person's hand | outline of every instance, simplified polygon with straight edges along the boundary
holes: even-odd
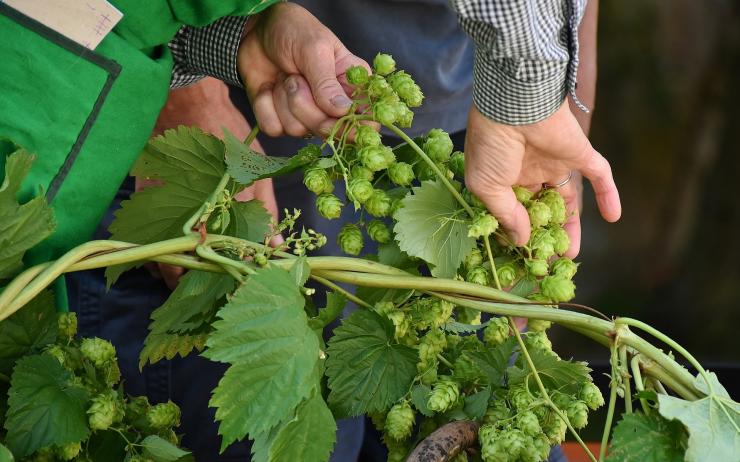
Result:
[[[533,124],[518,126],[506,125],[487,118],[474,107],[470,111],[465,146],[466,157],[465,174],[467,187],[481,199],[518,245],[525,245],[530,235],[530,221],[526,210],[516,199],[511,187],[518,184],[537,191],[543,183],[556,184],[564,180],[572,170],[575,177],[579,173],[592,182],[601,215],[609,222],[617,221],[621,214],[621,207],[618,193],[608,161],[593,148],[569,108],[565,101],[558,110],[545,120]],[[572,180],[558,190],[565,199],[569,213],[573,213],[566,225],[566,229],[572,238],[571,247],[566,255],[572,257],[578,253],[580,232],[578,181]]]
[[[166,104],[156,123],[153,135],[161,134],[166,130],[181,125],[196,126],[219,137],[223,137],[223,128],[229,129],[238,139],[246,138],[251,129],[247,121],[233,105],[228,96],[228,88],[221,82],[212,78],[206,78],[191,86],[171,91]],[[276,221],[278,220],[278,208],[271,179],[259,180],[234,196],[237,201],[260,200]],[[185,268],[159,263],[146,266],[155,277],[161,277],[169,288],[174,290],[180,278],[185,272]],[[149,180],[136,178],[136,191],[159,183]],[[256,139],[250,146],[257,152],[264,152]],[[281,236],[276,236],[271,244],[277,245],[282,242]]]
[[[272,137],[287,134],[293,136],[302,136],[311,133],[326,135],[338,117],[345,115],[351,104],[344,74],[348,67],[358,65],[369,67],[365,62],[348,51],[333,33],[302,7],[291,3],[279,3],[251,19],[238,52],[238,67],[259,125],[261,130]]]

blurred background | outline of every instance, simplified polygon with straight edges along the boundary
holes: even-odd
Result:
[[[604,1],[600,3],[598,59],[598,90],[591,134],[592,144],[610,160],[621,195],[624,213],[619,223],[610,225],[600,220],[591,191],[586,191],[583,218],[584,223],[581,271],[576,275],[577,301],[596,307],[608,315],[617,314],[639,318],[669,334],[723,376],[736,399],[740,391],[740,235],[740,84],[740,2],[715,0],[705,2],[648,0],[624,2]],[[603,350],[582,348],[582,343],[560,331],[554,332],[562,351],[590,361],[604,360]]]

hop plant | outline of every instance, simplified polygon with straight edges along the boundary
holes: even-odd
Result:
[[[406,105],[402,104],[397,107],[396,120],[396,124],[400,127],[407,128],[412,126],[414,114]]]
[[[510,428],[505,431],[501,432],[501,443],[510,457],[511,457],[515,460],[525,452],[529,444],[529,439],[524,433],[524,432],[516,428]]]
[[[591,382],[586,382],[588,383],[584,383],[579,393],[579,399],[583,401],[590,409],[595,410],[600,407],[605,403],[603,396],[601,392],[597,386]]]
[[[77,332],[78,322],[76,313],[72,312],[65,313],[59,313],[57,318],[58,330],[58,338],[62,341],[69,341],[73,340]]]
[[[578,400],[574,400],[567,406],[566,411],[568,419],[575,429],[579,429],[583,428],[587,425],[588,421],[588,407],[585,402]]]
[[[392,93],[392,89],[384,77],[380,75],[371,75],[369,79],[367,87],[367,94],[372,98],[378,99],[388,95]]]
[[[391,200],[384,190],[376,189],[370,197],[366,201],[364,205],[366,211],[371,215],[377,217],[384,217],[389,215],[391,207]]]
[[[485,212],[476,215],[468,230],[468,237],[479,238],[489,236],[498,229],[499,224],[495,217]]]
[[[549,207],[545,204],[539,201],[530,201],[527,210],[530,220],[532,228],[537,228],[542,227],[546,225],[550,222],[551,216],[551,212]]]
[[[466,281],[469,282],[485,286],[489,285],[490,279],[490,272],[486,267],[482,266],[478,266],[469,269],[466,275]]]
[[[181,413],[179,407],[171,401],[166,402],[168,403],[161,403],[150,407],[146,414],[147,421],[152,428],[163,430],[179,426]]]
[[[303,182],[307,189],[318,195],[325,193],[331,193],[334,189],[334,185],[328,173],[324,169],[318,168],[308,169],[304,174]]]
[[[541,432],[541,428],[537,416],[531,411],[524,411],[517,414],[516,423],[518,428],[526,434],[530,436],[535,436]]]
[[[550,233],[553,239],[554,243],[553,247],[554,251],[557,255],[563,255],[567,251],[570,246],[570,239],[566,231],[563,228],[557,227],[550,230]]]
[[[342,208],[344,205],[338,197],[329,193],[325,193],[317,196],[316,203],[317,209],[320,215],[327,219],[335,219],[341,217]]]
[[[112,390],[106,390],[106,391],[92,398],[90,406],[87,411],[89,427],[93,430],[105,430],[115,423],[119,422],[123,417],[123,408],[116,391]]]
[[[95,337],[96,338],[84,338],[81,343],[80,350],[83,356],[97,367],[101,367],[108,362],[115,360],[116,352],[114,346],[109,341]]]
[[[551,444],[560,444],[565,438],[567,431],[567,423],[557,416],[552,416],[542,427],[543,432],[546,436]]]
[[[364,245],[364,239],[361,231],[357,225],[349,223],[344,225],[343,225],[337,237],[337,242],[343,252],[352,255],[359,255]]]
[[[65,351],[61,346],[56,344],[52,344],[45,349],[45,353],[46,353],[53,357],[63,366],[67,367],[68,359]]]
[[[368,82],[369,75],[367,69],[361,66],[353,66],[348,68],[346,72],[346,77],[349,84],[357,86],[362,85]]]
[[[366,146],[359,150],[358,156],[363,166],[374,172],[386,169],[390,164],[394,158],[392,151],[384,146]],[[390,151],[390,156],[388,155],[388,151]]]
[[[418,368],[420,372],[427,369],[429,365],[435,362],[437,355],[443,351],[447,344],[446,341],[446,337],[442,331],[438,329],[430,329],[420,340],[418,347],[418,352],[420,360]]]
[[[549,299],[558,302],[567,302],[575,297],[575,285],[571,280],[564,277],[555,275],[556,276],[548,276],[542,279],[540,286],[542,294]]]
[[[454,361],[453,366],[453,376],[455,380],[459,380],[461,382],[471,382],[476,380],[480,375],[478,369],[468,355],[459,355]]]
[[[469,269],[475,267],[477,267],[483,264],[483,256],[481,251],[476,247],[465,259],[465,267]]]
[[[391,311],[385,315],[391,320],[394,325],[395,330],[394,334],[394,338],[397,340],[407,336],[411,329],[411,321],[410,317],[406,315],[403,311]]]
[[[511,409],[509,408],[504,400],[497,400],[493,402],[493,404],[489,405],[483,418],[483,422],[489,424],[494,424],[499,421],[509,419],[511,416]]]
[[[373,67],[376,74],[383,76],[390,74],[395,71],[396,65],[395,61],[391,55],[380,53],[378,53],[375,57],[373,61]]]
[[[368,182],[372,181],[374,177],[374,173],[369,169],[361,165],[356,165],[352,167],[350,174],[352,180],[361,179],[369,181]]]
[[[427,406],[430,410],[441,413],[445,412],[453,407],[456,403],[459,397],[459,384],[449,378],[445,378],[439,380],[434,386],[430,394],[427,402]]]
[[[381,145],[381,135],[372,127],[368,125],[360,125],[356,130],[355,138],[355,142],[358,146],[362,147],[373,146],[377,146]]]
[[[150,405],[147,398],[143,396],[136,397],[130,397],[125,405],[125,418],[127,423],[132,423],[141,418],[145,416],[150,407]]]
[[[382,244],[390,242],[392,237],[390,229],[386,225],[385,223],[379,220],[372,220],[367,226],[367,232],[370,238],[374,241]]]
[[[508,287],[512,285],[516,280],[518,276],[518,270],[516,265],[512,262],[507,262],[503,264],[498,266],[496,270],[498,279],[502,287]]]
[[[479,430],[479,440],[481,447],[481,456],[484,462],[498,462],[511,460],[500,438],[500,432],[494,425],[482,425]]]
[[[385,431],[387,435],[396,440],[404,440],[410,436],[415,420],[415,414],[408,402],[405,400],[392,406],[387,415],[385,423]]]
[[[448,165],[451,171],[457,176],[462,178],[464,175],[464,168],[465,162],[464,153],[460,151],[455,151],[451,156]]]
[[[103,380],[106,385],[111,386],[116,384],[120,381],[121,373],[117,361],[111,361],[106,363],[100,368],[100,372]]]
[[[553,322],[545,320],[539,319],[529,319],[527,325],[529,331],[534,332],[543,332],[551,327],[552,323]]]
[[[545,260],[547,260],[555,254],[555,238],[553,234],[549,229],[543,228],[538,228],[533,231],[528,245],[533,250],[535,258]]]
[[[553,261],[550,266],[550,270],[551,274],[569,279],[572,279],[575,275],[577,271],[578,264],[574,263],[571,259],[563,257]]]
[[[414,166],[416,176],[420,181],[433,180],[437,178],[436,174],[434,170],[430,165],[425,162],[419,162]]]
[[[460,323],[475,325],[481,325],[481,312],[477,310],[470,308],[463,307],[459,307],[457,310],[458,314],[457,319]]]
[[[429,132],[423,145],[423,150],[436,162],[446,162],[451,156],[454,146],[452,141],[448,133],[440,129],[432,129]]]
[[[533,443],[532,448],[535,453],[536,457],[536,461],[547,461],[551,448],[550,442],[547,437],[547,436],[541,433],[533,437]]]
[[[414,181],[415,177],[413,169],[411,165],[407,163],[403,162],[397,162],[388,167],[388,173],[389,177],[394,184],[401,186],[408,186]]]
[[[424,96],[420,88],[413,80],[410,75],[403,71],[399,71],[387,77],[387,81],[399,97],[410,107],[417,107],[421,105]]]
[[[384,125],[391,125],[395,123],[397,118],[398,111],[396,105],[389,102],[381,101],[373,105],[373,116],[375,120]]]
[[[491,319],[489,323],[484,330],[483,337],[484,341],[491,347],[497,346],[504,342],[510,336],[510,330],[508,320],[503,317],[497,317]]]
[[[518,385],[517,386],[511,387],[508,391],[507,396],[509,400],[515,408],[519,411],[524,410],[530,407],[534,400],[533,396],[530,393],[524,386]]]
[[[82,447],[81,442],[77,442],[69,443],[57,447],[55,452],[58,457],[64,461],[68,461],[72,460],[80,454]]]
[[[548,276],[548,264],[546,260],[542,259],[535,258],[533,259],[525,259],[524,261],[527,272],[533,276],[537,277]]]
[[[562,196],[554,189],[546,189],[539,194],[538,201],[548,206],[550,210],[551,214],[549,222],[552,224],[561,225],[566,221],[566,205]]]
[[[373,195],[374,189],[370,181],[363,179],[353,179],[349,184],[349,194],[350,198],[362,204],[363,204]]]
[[[512,188],[517,200],[521,203],[525,205],[530,201],[533,195],[532,191],[524,187],[520,186],[515,186]]]
[[[541,331],[535,332],[529,332],[524,336],[524,340],[528,348],[540,350],[546,352],[552,351],[552,344],[545,332]]]

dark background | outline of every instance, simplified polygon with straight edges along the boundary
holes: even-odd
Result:
[[[590,190],[585,191],[583,246],[579,259],[582,264],[576,277],[577,301],[597,308],[606,314],[638,317],[674,338],[717,374],[736,400],[740,394],[740,227],[740,115],[740,4],[736,1],[622,1],[600,2],[598,88],[591,136],[594,146],[610,160],[620,192],[624,213],[618,224],[607,224],[600,219]],[[561,354],[591,361],[595,367],[604,363],[607,351],[563,330],[552,330],[553,340]]]

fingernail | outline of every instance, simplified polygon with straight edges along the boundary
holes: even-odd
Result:
[[[336,96],[335,96],[330,100],[332,104],[336,107],[341,108],[347,108],[351,106],[352,102],[347,96],[343,95],[338,95]]]
[[[517,232],[513,231],[508,231],[509,239],[515,244],[519,245],[519,239],[520,241],[519,235]]]
[[[298,87],[296,80],[292,76],[285,79],[284,84],[285,88],[288,93],[293,93],[297,91]]]

